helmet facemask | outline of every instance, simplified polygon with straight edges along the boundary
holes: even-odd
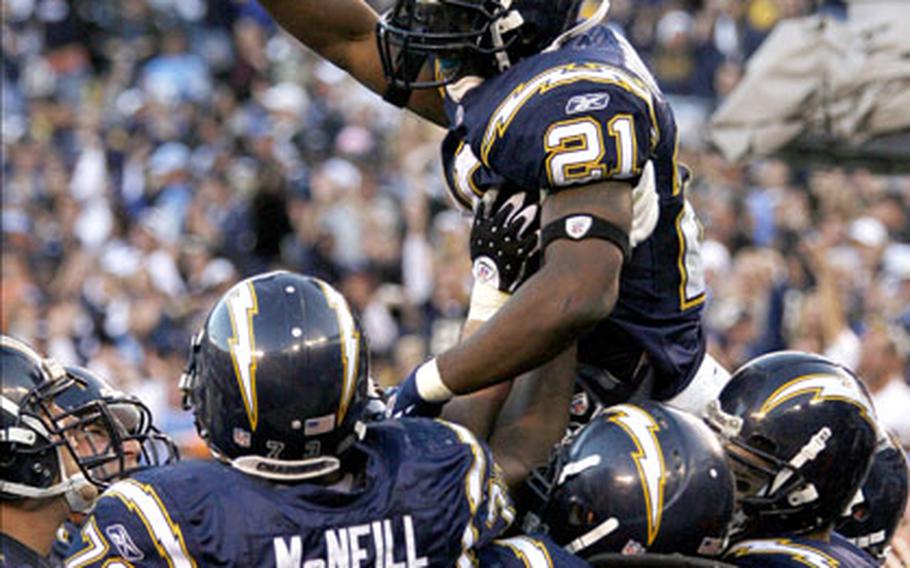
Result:
[[[48,378],[27,392],[20,388],[5,388],[2,395],[4,459],[0,460],[0,468],[5,470],[0,486],[4,499],[44,499],[63,495],[73,512],[84,512],[89,509],[102,483],[92,477],[90,469],[91,457],[80,454],[70,435],[71,430],[80,426],[54,402],[57,397],[74,387],[74,381],[63,373],[62,368],[53,361],[44,359],[39,366]]]
[[[80,465],[91,482],[101,488],[143,469],[170,464],[179,460],[179,454],[174,442],[153,425],[151,411],[140,401],[127,397],[114,397],[101,400],[94,400],[59,414],[54,420],[71,445],[78,451]]]
[[[518,12],[510,8],[511,1],[491,0],[400,0],[395,6],[383,15],[377,26],[377,33],[380,55],[387,80],[396,87],[407,90],[438,87],[452,83],[468,75],[488,76],[504,70],[511,64],[507,52],[518,39],[518,35],[511,32],[523,23]],[[433,78],[419,80],[418,76],[428,60],[435,64]]]
[[[504,71],[523,58],[542,52],[557,49],[570,39],[584,33],[605,18],[610,4],[609,0],[603,0],[590,17],[579,20],[581,0],[398,0],[393,8],[384,14],[377,25],[377,37],[380,56],[386,78],[393,87],[403,90],[438,87],[454,83],[468,76],[489,77]],[[428,60],[434,63],[433,78],[418,78]]]

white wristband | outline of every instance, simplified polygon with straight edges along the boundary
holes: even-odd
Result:
[[[475,280],[471,294],[469,312],[467,318],[468,320],[487,321],[507,302],[511,295],[501,291],[491,285]]]
[[[436,359],[434,358],[417,368],[415,382],[418,393],[422,399],[428,402],[445,402],[456,396],[443,382],[440,375]]]

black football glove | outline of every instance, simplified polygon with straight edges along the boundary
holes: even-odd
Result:
[[[501,292],[511,294],[538,269],[540,261],[539,246],[540,221],[539,217],[540,207],[527,193],[518,193],[511,196],[498,207],[481,204],[476,210],[470,237],[470,251],[473,264],[473,275],[476,280],[497,288]],[[496,199],[494,195],[485,197],[485,201],[495,203]]]

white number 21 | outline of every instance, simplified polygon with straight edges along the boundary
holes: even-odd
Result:
[[[602,125],[592,118],[587,117],[557,122],[550,126],[545,135],[545,148],[548,154],[546,161],[546,168],[549,181],[552,186],[556,187],[590,182],[610,175],[617,179],[631,178],[636,172],[637,148],[632,115],[618,114],[611,119],[607,125],[608,132],[615,141],[616,167],[611,171],[603,161],[605,150]]]

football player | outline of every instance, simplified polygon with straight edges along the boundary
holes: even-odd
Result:
[[[541,529],[570,551],[587,558],[607,553],[634,555],[649,553],[676,553],[693,556],[717,556],[726,548],[728,527],[734,508],[734,490],[733,477],[720,444],[709,428],[695,416],[655,402],[644,402],[638,405],[624,404],[598,410],[587,424],[567,439],[555,452],[548,473],[537,479],[540,504],[524,518],[527,528]]]
[[[93,427],[93,434],[87,431],[84,423],[62,409],[59,400],[73,395],[81,387],[55,360],[44,358],[29,346],[4,334],[0,338],[0,367],[2,371],[2,392],[0,396],[0,499],[0,544],[0,566],[51,566],[47,559],[57,528],[71,512],[84,512],[89,508],[103,481],[92,476],[98,455],[84,443],[88,436],[101,435],[111,438],[117,436],[103,423]],[[96,407],[105,412],[103,402]]]
[[[889,553],[890,543],[900,523],[907,505],[908,495],[908,463],[906,455],[895,435],[886,435],[879,442],[869,470],[861,487],[835,528],[836,532],[845,537],[852,543],[866,551],[880,562],[884,563]]]
[[[368,350],[361,328],[341,294],[321,280],[287,272],[272,272],[240,281],[216,303],[193,342],[187,369],[181,381],[187,406],[194,412],[197,429],[216,461],[179,463],[173,466],[146,469],[112,485],[99,499],[67,564],[73,566],[145,565],[150,566],[235,566],[326,567],[371,566],[407,568],[474,565],[479,551],[504,534],[515,512],[489,451],[461,426],[421,419],[388,420],[367,424],[364,420],[370,389]],[[559,558],[562,566],[584,565],[581,561],[539,540],[522,541],[539,553],[535,558]],[[507,566],[524,564],[519,548],[500,547],[489,550]]]
[[[75,385],[55,398],[55,403],[64,414],[82,426],[74,439],[77,449],[83,457],[86,469],[102,488],[141,469],[174,463],[179,460],[179,453],[173,441],[154,426],[151,411],[138,399],[114,388],[94,372],[80,366],[67,366],[63,368]],[[51,559],[63,561],[84,519],[84,514],[76,512],[71,515],[58,530],[51,554]]]
[[[760,356],[737,370],[717,400],[709,406],[709,424],[719,433],[735,475],[738,501],[732,536],[734,543],[725,554],[725,561],[743,567],[825,567],[848,566],[858,568],[877,566],[876,560],[832,530],[860,488],[873,457],[879,432],[872,402],[859,379],[851,371],[820,356],[788,350]]]
[[[634,49],[620,35],[599,24],[609,6],[605,0],[590,18],[578,20],[581,0],[398,0],[381,19],[362,1],[264,0],[263,4],[290,33],[388,99],[450,128],[441,150],[449,189],[456,202],[481,214],[494,214],[515,195],[522,195],[519,206],[538,203],[542,266],[517,288],[495,255],[487,255],[486,277],[474,290],[471,316],[477,328],[458,345],[420,366],[404,381],[395,401],[396,413],[433,414],[450,398],[501,383],[535,368],[578,343],[578,361],[609,373],[628,393],[645,384],[650,398],[671,401],[683,408],[698,411],[719,392],[728,376],[706,353],[701,317],[705,292],[698,242],[700,226],[686,198],[687,170],[678,163],[678,133],[669,105]],[[505,386],[489,394],[488,404],[471,404],[460,416],[477,431],[486,433],[509,389]]]

